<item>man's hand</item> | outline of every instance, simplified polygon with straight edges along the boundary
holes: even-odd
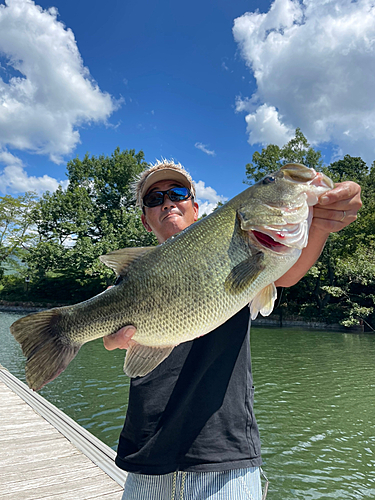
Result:
[[[303,250],[299,259],[293,267],[283,276],[275,282],[275,286],[289,287],[298,282],[314,264],[319,257],[324,247],[326,241],[330,233],[339,231],[357,219],[357,211],[363,206],[360,197],[361,187],[353,181],[347,181],[336,184],[335,188],[321,196],[318,204],[313,207],[313,218],[309,233],[308,245]]]
[[[135,334],[136,330],[135,326],[129,325],[122,328],[117,332],[111,335],[103,337],[104,347],[108,350],[113,350],[118,348],[121,349],[128,349],[132,345],[136,343],[136,342],[132,340],[132,336]]]
[[[327,234],[333,232],[337,232],[347,226],[352,222],[356,220],[358,211],[362,205],[360,196],[361,190],[360,186],[354,182],[348,181],[336,184],[335,188],[321,196],[318,204],[314,206],[313,219],[311,229],[319,230]]]

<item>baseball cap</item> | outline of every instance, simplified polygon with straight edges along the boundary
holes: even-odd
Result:
[[[142,202],[143,198],[147,193],[150,187],[157,182],[165,180],[170,180],[175,181],[189,189],[195,199],[195,188],[191,177],[181,164],[176,164],[172,161],[163,160],[153,165],[142,173],[139,177],[134,186],[134,190],[136,198],[137,205],[142,207],[143,203]]]

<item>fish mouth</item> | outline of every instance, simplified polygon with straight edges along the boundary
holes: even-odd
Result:
[[[276,253],[287,253],[295,249],[302,250],[307,245],[309,228],[311,224],[312,216],[312,210],[310,207],[308,218],[305,220],[295,224],[287,224],[281,225],[256,226],[250,229],[250,233],[253,241],[257,244]]]
[[[256,239],[258,243],[259,243],[264,247],[275,252],[280,253],[289,249],[289,246],[286,245],[278,241],[277,241],[268,234],[255,230],[252,230],[252,233]]]

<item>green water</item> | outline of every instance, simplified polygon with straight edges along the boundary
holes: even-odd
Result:
[[[270,487],[267,500],[354,499],[375,499],[375,336],[296,329],[277,329],[253,328],[251,336],[254,380],[256,390],[255,410],[261,434],[264,469],[270,480]],[[40,391],[42,395],[111,447],[115,448],[125,415],[129,384],[122,371],[124,353],[119,351],[107,352],[99,340],[85,345],[74,360],[60,377]],[[8,313],[0,313],[0,363],[24,381],[24,360],[18,345],[9,333],[8,326],[20,316]]]

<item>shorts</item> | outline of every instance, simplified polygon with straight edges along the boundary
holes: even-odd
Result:
[[[123,500],[262,500],[260,472],[259,466],[241,469],[236,469],[220,472],[178,472],[162,475],[148,475],[129,473],[124,488]]]

